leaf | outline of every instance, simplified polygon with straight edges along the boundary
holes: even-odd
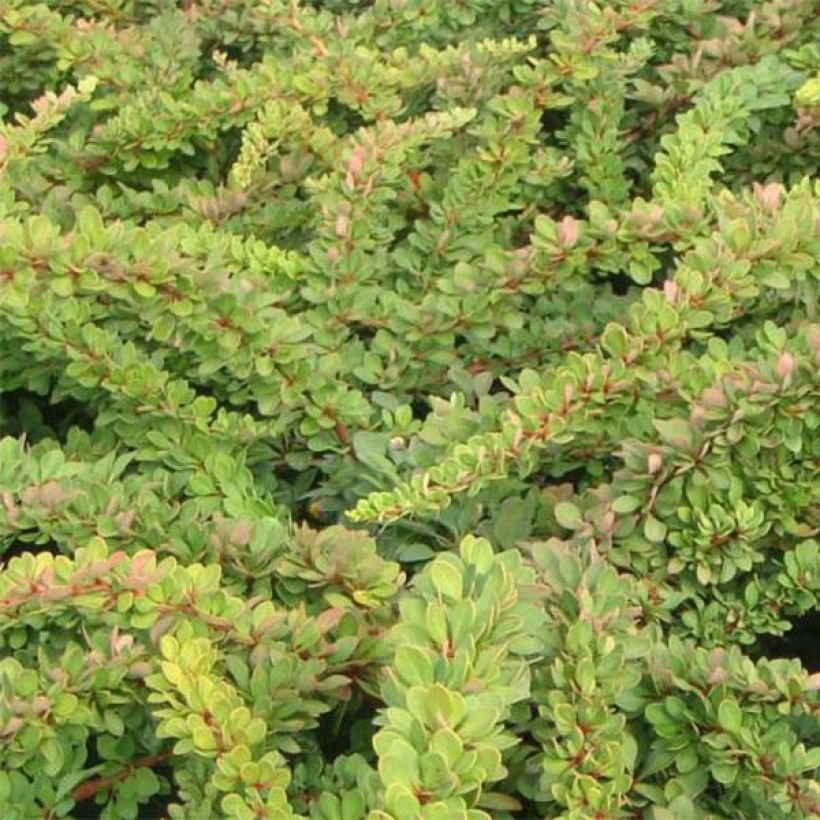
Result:
[[[478,802],[478,806],[484,809],[507,812],[513,812],[520,811],[522,807],[521,803],[512,796],[501,792],[483,792]]]
[[[420,756],[419,761],[419,769],[421,786],[431,790],[436,790],[452,778],[451,769],[446,760],[439,754],[435,752],[428,752]]]
[[[565,735],[570,733],[577,726],[577,715],[575,710],[569,703],[559,703],[552,709],[552,719],[560,732]]]
[[[430,546],[421,542],[410,542],[410,543],[399,546],[394,555],[395,560],[402,562],[411,563],[427,561],[435,557],[436,553]]]
[[[583,522],[581,513],[577,506],[570,502],[564,501],[557,503],[554,509],[554,514],[557,521],[564,529],[575,530],[581,527]]]
[[[392,483],[400,483],[400,478],[394,465],[385,454],[387,450],[389,437],[383,434],[372,433],[367,431],[358,431],[353,435],[352,440],[354,451],[358,460],[377,473],[387,476]]]
[[[590,694],[595,690],[596,678],[596,674],[595,667],[592,660],[585,658],[578,662],[575,673],[575,678],[581,690],[585,694]]]
[[[490,707],[472,707],[468,713],[465,719],[458,728],[458,732],[459,736],[466,740],[478,740],[485,737],[491,733],[500,719],[500,714],[498,710]]]
[[[773,269],[764,274],[760,279],[761,284],[774,289],[783,290],[789,288],[792,283],[787,275],[781,269]]]
[[[723,785],[730,785],[736,780],[739,773],[739,768],[737,764],[732,762],[724,763],[719,762],[711,765],[710,770],[713,778]]]
[[[633,773],[638,754],[639,748],[634,736],[631,732],[625,731],[621,740],[621,758],[627,771]]]
[[[675,764],[678,771],[682,774],[687,774],[692,771],[698,766],[699,758],[697,750],[693,745],[689,745],[684,749],[678,752],[675,758]]]
[[[664,542],[667,532],[667,526],[652,515],[648,515],[644,522],[644,534],[647,540],[656,543]]]
[[[493,520],[493,535],[496,542],[500,547],[505,549],[513,547],[517,542],[527,538],[531,530],[531,505],[519,498],[513,497],[505,500],[500,506]]]
[[[633,512],[638,509],[641,505],[640,499],[630,496],[620,496],[613,502],[612,507],[613,511],[619,514],[627,514]]]
[[[427,653],[420,648],[412,645],[402,645],[397,648],[394,661],[395,668],[407,685],[432,685],[434,678],[434,672],[432,662]]]
[[[723,699],[718,708],[718,721],[721,727],[729,733],[736,734],[740,729],[742,725],[742,711],[736,701],[728,699]]]
[[[450,766],[454,766],[458,761],[464,752],[464,748],[461,736],[454,731],[448,728],[441,728],[436,731],[431,738],[430,745],[431,750],[436,752],[442,756]]]
[[[379,756],[379,770],[384,785],[412,783],[418,779],[418,753],[407,741],[400,737],[393,731],[381,730],[374,739],[374,745]]]
[[[66,692],[58,696],[55,700],[52,709],[54,715],[63,719],[70,717],[77,709],[79,704],[79,700],[75,694]]]
[[[248,820],[254,816],[254,812],[238,794],[229,794],[224,797],[221,802],[221,807],[226,816],[238,818],[240,820]]]
[[[820,746],[815,746],[807,750],[805,758],[801,767],[803,771],[811,771],[820,768]]]
[[[192,734],[193,741],[197,749],[204,751],[211,751],[216,749],[216,740],[212,730],[205,726],[195,728]]]
[[[444,559],[444,557],[439,557],[430,566],[430,575],[433,586],[442,596],[455,600],[461,600],[462,596],[462,589],[463,581],[461,572]]]
[[[680,449],[685,449],[692,446],[693,429],[687,420],[679,418],[674,418],[670,419],[653,419],[653,425],[659,433],[661,439],[664,443]]]

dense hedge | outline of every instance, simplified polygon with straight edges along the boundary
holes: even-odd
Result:
[[[820,815],[820,674],[788,634],[814,629],[820,586],[820,326],[817,319],[820,230],[820,21],[814,0],[611,0],[304,0],[0,0],[0,817],[5,818],[314,818],[320,820],[532,818],[806,818]]]

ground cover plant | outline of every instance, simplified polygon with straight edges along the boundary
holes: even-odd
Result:
[[[820,20],[814,0],[611,0],[302,0],[0,0],[0,817],[377,820],[807,818],[820,816],[820,673],[815,645],[820,563],[820,325],[816,309],[820,252]]]

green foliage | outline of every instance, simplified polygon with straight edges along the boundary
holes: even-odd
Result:
[[[302,818],[337,820],[790,818],[820,815],[817,657],[776,649],[817,608],[820,589],[820,327],[818,323],[820,32],[815,2],[440,0],[205,0],[177,3],[166,0],[0,0],[0,816],[14,820],[37,817]]]

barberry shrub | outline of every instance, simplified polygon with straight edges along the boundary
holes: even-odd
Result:
[[[820,20],[814,0],[458,0],[0,0],[0,816],[6,820],[67,817],[370,820],[809,818],[820,816],[820,672],[790,636],[810,629],[820,590],[820,325],[816,324],[820,239]]]

